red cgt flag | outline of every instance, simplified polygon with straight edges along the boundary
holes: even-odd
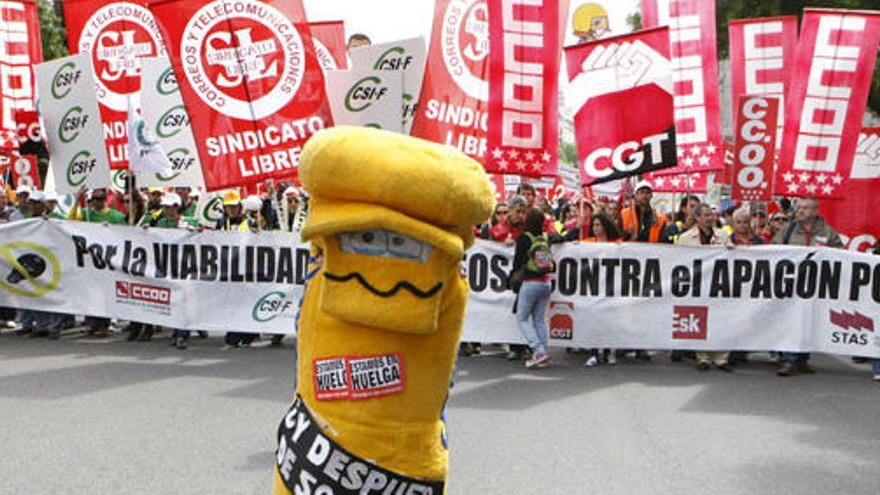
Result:
[[[416,137],[453,146],[481,162],[486,154],[489,89],[489,9],[487,0],[436,0],[432,35],[418,109],[410,134]]]
[[[149,5],[162,27],[183,99],[188,111],[208,191],[256,183],[271,178],[282,179],[295,177],[302,147],[311,135],[332,123],[323,77],[301,1],[262,0],[216,0],[208,3],[198,0],[161,0]]]
[[[672,75],[669,60],[669,28],[661,27],[565,48],[566,60],[570,81],[568,101],[575,110],[574,122],[582,184],[591,185],[676,166],[676,130],[674,124]]]
[[[322,22],[313,22],[309,23],[317,56],[323,70],[344,70],[348,68],[346,42],[344,25],[344,21],[324,21]]]
[[[18,151],[20,143],[19,134],[39,137],[39,124],[35,108],[35,83],[33,65],[42,62],[42,51],[36,1],[31,0],[27,1],[13,1],[0,2],[0,51],[3,55],[0,59],[0,149]]]
[[[844,196],[866,105],[880,38],[880,12],[815,9],[805,9],[794,65],[795,74],[787,94],[784,135],[776,175],[775,191],[779,195],[836,198]]]
[[[68,36],[68,43],[71,54],[87,53],[92,61],[108,158],[112,169],[128,169],[127,112],[130,98],[139,96],[141,67],[139,58],[162,56],[166,53],[163,37],[158,25],[143,0],[134,1],[94,0],[64,0],[63,4]]]
[[[483,164],[487,172],[524,175],[532,177],[555,176],[557,172],[558,138],[558,79],[561,47],[559,33],[560,29],[559,0],[498,0],[489,3],[489,71],[488,153]]]
[[[673,174],[723,169],[723,154],[717,62],[715,9],[715,0],[642,0],[642,11],[645,27],[663,26],[668,25],[670,30],[670,48],[675,94],[676,137],[679,157],[679,166],[661,171],[660,174]]]

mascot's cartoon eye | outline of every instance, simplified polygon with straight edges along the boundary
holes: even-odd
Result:
[[[339,233],[341,251],[358,254],[415,260],[425,263],[433,249],[431,245],[397,232],[379,229],[364,231]]]

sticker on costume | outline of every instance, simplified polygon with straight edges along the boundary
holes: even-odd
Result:
[[[314,371],[316,396],[317,400],[331,400],[348,398],[350,394],[346,358],[329,358],[329,359],[314,360]]]
[[[404,381],[402,363],[402,358],[400,354],[390,354],[392,355],[377,356],[362,358],[350,358],[349,363],[349,370],[351,381],[351,399],[363,399],[399,393],[403,391]]]
[[[403,359],[400,353],[362,357],[358,356],[322,358],[313,362],[315,388],[317,400],[366,399],[401,393],[404,388],[404,380]]]

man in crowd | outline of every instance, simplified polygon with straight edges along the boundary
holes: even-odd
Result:
[[[353,33],[349,38],[347,44],[347,51],[350,52],[354,49],[367,46],[371,46],[371,39],[367,35],[360,33]]]
[[[621,216],[624,232],[629,241],[653,243],[669,242],[667,223],[666,217],[652,208],[651,201],[653,194],[653,189],[651,183],[647,181],[642,181],[636,184],[633,205],[622,210]],[[651,361],[651,356],[644,350],[635,350],[636,359],[642,361]]]
[[[107,206],[107,189],[100,188],[90,191],[84,186],[77,191],[76,200],[69,211],[68,219],[97,223],[123,225],[127,224],[125,215],[117,209]],[[89,333],[102,338],[109,336],[110,319],[106,318],[87,316],[84,323],[89,327]],[[84,196],[87,196],[87,206],[82,209],[78,208]]]
[[[31,193],[30,188],[24,185],[19,185],[15,192],[17,206],[9,215],[8,221],[15,221],[29,218],[29,214],[28,210],[29,204],[29,197]]]
[[[502,218],[493,226],[489,229],[489,233],[492,240],[512,245],[523,231],[525,216],[527,209],[527,200],[522,196],[517,195],[510,198],[508,204],[506,215]]]
[[[715,245],[728,246],[730,241],[727,233],[722,229],[716,227],[713,213],[709,204],[701,203],[694,208],[693,213],[697,225],[680,236],[679,244],[683,246],[700,246]],[[731,373],[732,369],[728,362],[729,352],[697,352],[697,369],[701,371],[709,371],[713,362],[718,369]],[[748,222],[748,213],[746,216]]]
[[[225,193],[223,197],[223,205],[224,211],[223,215],[216,225],[215,230],[230,231],[244,231],[249,230],[241,225],[247,225],[247,218],[242,203],[242,199],[239,193],[233,190]],[[225,344],[231,348],[237,348],[250,345],[256,337],[256,334],[239,332],[226,332],[224,339]]]
[[[765,243],[763,239],[760,235],[756,234],[752,227],[751,216],[747,207],[742,207],[734,211],[732,218],[732,227],[733,233],[730,239],[732,244],[738,246],[760,245]]]
[[[754,232],[762,238],[763,243],[768,243],[772,241],[773,236],[768,219],[768,215],[766,210],[760,208],[753,211],[752,220],[753,224],[752,227]]]
[[[14,206],[10,204],[9,199],[7,195],[5,190],[0,190],[0,224],[10,221],[10,217],[15,210]]]
[[[159,214],[162,210],[161,202],[164,192],[161,188],[153,186],[147,187],[147,193],[146,214],[150,215],[155,213]]]
[[[798,203],[795,214],[795,219],[777,232],[773,240],[774,244],[801,246],[824,246],[836,248],[842,248],[844,245],[837,232],[826,223],[818,214],[819,207],[818,202],[815,198],[804,198]],[[776,372],[780,376],[787,377],[802,373],[814,373],[808,364],[810,353],[793,353],[789,352],[782,355],[784,365]]]

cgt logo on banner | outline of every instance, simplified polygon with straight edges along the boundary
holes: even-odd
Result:
[[[787,94],[785,128],[779,163],[776,170],[775,193],[789,196],[816,196],[826,198],[838,198],[844,195],[850,176],[880,41],[880,13],[873,11],[857,11],[805,9],[795,60],[795,74]]]
[[[675,126],[672,74],[668,56],[669,51],[668,28],[662,27],[566,48],[566,60],[570,79],[569,98],[576,110],[574,118],[583,185],[591,185],[677,166],[676,149],[677,130]]]
[[[551,301],[549,307],[550,311],[549,324],[549,338],[560,340],[572,340],[574,333],[574,320],[572,316],[574,305],[572,302],[562,301]]]
[[[486,0],[436,0],[432,36],[420,101],[411,135],[455,147],[481,162],[487,151],[486,137],[488,128],[489,70],[489,10]]]
[[[269,322],[282,315],[289,314],[293,307],[293,303],[284,292],[278,291],[273,291],[259,298],[252,309],[252,316],[253,320],[259,323]]]
[[[163,56],[167,53],[159,26],[147,8],[136,2],[109,0],[65,0],[63,4],[68,31],[70,53],[82,53],[87,55],[92,63],[95,79],[95,88],[100,107],[105,142],[111,169],[123,169],[128,167],[127,112],[130,98],[138,99],[141,86],[141,58]]]
[[[41,103],[41,112],[47,133],[48,146],[53,162],[63,166],[53,167],[55,186],[58,193],[73,193],[81,184],[90,187],[105,187],[111,182],[98,102],[94,92],[95,85],[89,59],[84,53],[39,64],[36,68],[38,87]]]
[[[271,178],[284,179],[295,176],[303,144],[313,133],[333,124],[325,92],[323,75],[301,1],[257,0],[217,0],[207,3],[195,0],[169,0],[148,5],[163,26],[184,103],[188,111],[207,189],[215,190],[252,184]]]
[[[57,257],[48,249],[41,245],[30,242],[17,241],[0,245],[0,287],[15,296],[26,298],[41,298],[56,289],[61,281],[61,267]]]

